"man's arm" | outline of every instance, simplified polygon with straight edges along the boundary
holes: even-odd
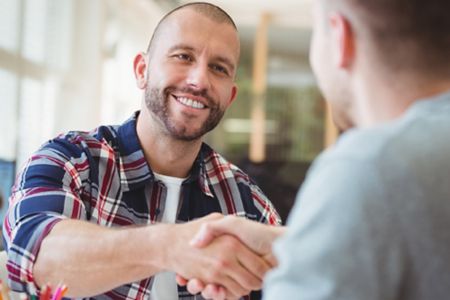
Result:
[[[89,181],[86,163],[76,147],[59,141],[45,147],[32,157],[17,178],[3,230],[8,254],[8,268],[13,289],[36,295],[40,285],[49,282],[55,285],[62,281],[66,283],[69,289],[68,296],[85,296],[107,291],[121,284],[151,276],[161,270],[172,270],[187,278],[201,278],[205,281],[219,283],[227,286],[238,294],[247,294],[250,290],[261,288],[261,277],[268,269],[267,264],[258,256],[234,239],[226,237],[203,249],[197,249],[189,245],[189,240],[193,238],[203,220],[181,224],[120,228],[104,228],[87,222],[85,202],[80,199],[84,183]]]
[[[196,221],[179,225],[165,224],[125,229],[112,229],[76,220],[64,220],[55,225],[50,234],[43,241],[34,268],[35,282],[40,286],[48,282],[56,286],[62,279],[69,288],[67,295],[71,297],[82,297],[91,296],[105,292],[123,284],[149,277],[162,270],[173,270],[189,278],[195,277],[210,282],[216,282],[234,291],[236,296],[246,294],[251,290],[260,288],[262,280],[260,276],[266,272],[268,267],[263,260],[240,244],[236,239],[226,238],[216,240],[207,247],[198,250],[188,245],[189,241],[204,221],[220,217],[214,214]]]
[[[148,247],[146,241],[156,240],[160,233],[162,237],[165,229],[161,226],[154,226],[153,230],[143,227],[128,229],[114,229],[103,227],[83,221],[67,219],[56,224],[51,231],[43,240],[33,269],[33,273],[36,284],[41,287],[48,282],[54,287],[62,281],[69,287],[67,297],[85,297],[97,295],[126,283],[135,281],[158,272],[160,267],[158,261],[161,243],[155,243],[154,247]]]

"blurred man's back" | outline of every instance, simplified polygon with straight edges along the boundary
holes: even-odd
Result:
[[[450,137],[450,2],[446,0],[419,1],[415,0],[314,0],[314,31],[311,53],[311,61],[321,88],[332,109],[335,122],[345,132],[335,147],[320,156],[314,164],[299,194],[296,205],[288,220],[288,233],[276,243],[275,251],[281,265],[266,280],[265,299],[434,299],[449,299],[450,290]]]

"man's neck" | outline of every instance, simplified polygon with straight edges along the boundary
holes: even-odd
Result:
[[[143,114],[149,113],[143,109],[137,121],[137,134],[147,162],[153,171],[160,174],[175,177],[184,178],[188,176],[194,162],[200,150],[202,142],[201,139],[190,142],[176,140],[160,130],[159,129],[160,124],[151,124],[155,122],[150,115],[143,116]]]
[[[359,127],[370,127],[399,118],[416,102],[420,100],[426,99],[445,92],[450,91],[450,80],[446,79],[435,80],[424,78],[413,78],[409,76],[402,76],[398,74],[395,80],[393,77],[390,81],[387,77],[372,78],[368,79],[361,79],[360,82],[355,81],[355,96],[357,100],[357,112],[355,119]]]

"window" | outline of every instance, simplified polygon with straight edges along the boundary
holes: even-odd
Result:
[[[0,158],[9,161],[16,161],[18,169],[27,157],[46,139],[53,135],[54,105],[59,87],[55,79],[56,75],[60,75],[69,69],[70,65],[74,4],[74,0],[0,0],[0,91],[2,100],[2,108],[0,112],[0,124],[2,143],[0,143]]]

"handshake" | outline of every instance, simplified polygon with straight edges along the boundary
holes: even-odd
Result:
[[[204,298],[217,300],[224,299],[238,299],[254,290],[261,289],[264,276],[271,269],[276,266],[277,262],[272,252],[273,241],[284,233],[285,228],[267,225],[234,216],[224,216],[218,213],[214,213],[195,221],[180,225],[175,225],[178,232],[173,234],[179,238],[188,238],[188,243],[182,257],[168,259],[175,264],[170,268],[177,273],[177,283],[186,287],[191,294],[201,293]]]

